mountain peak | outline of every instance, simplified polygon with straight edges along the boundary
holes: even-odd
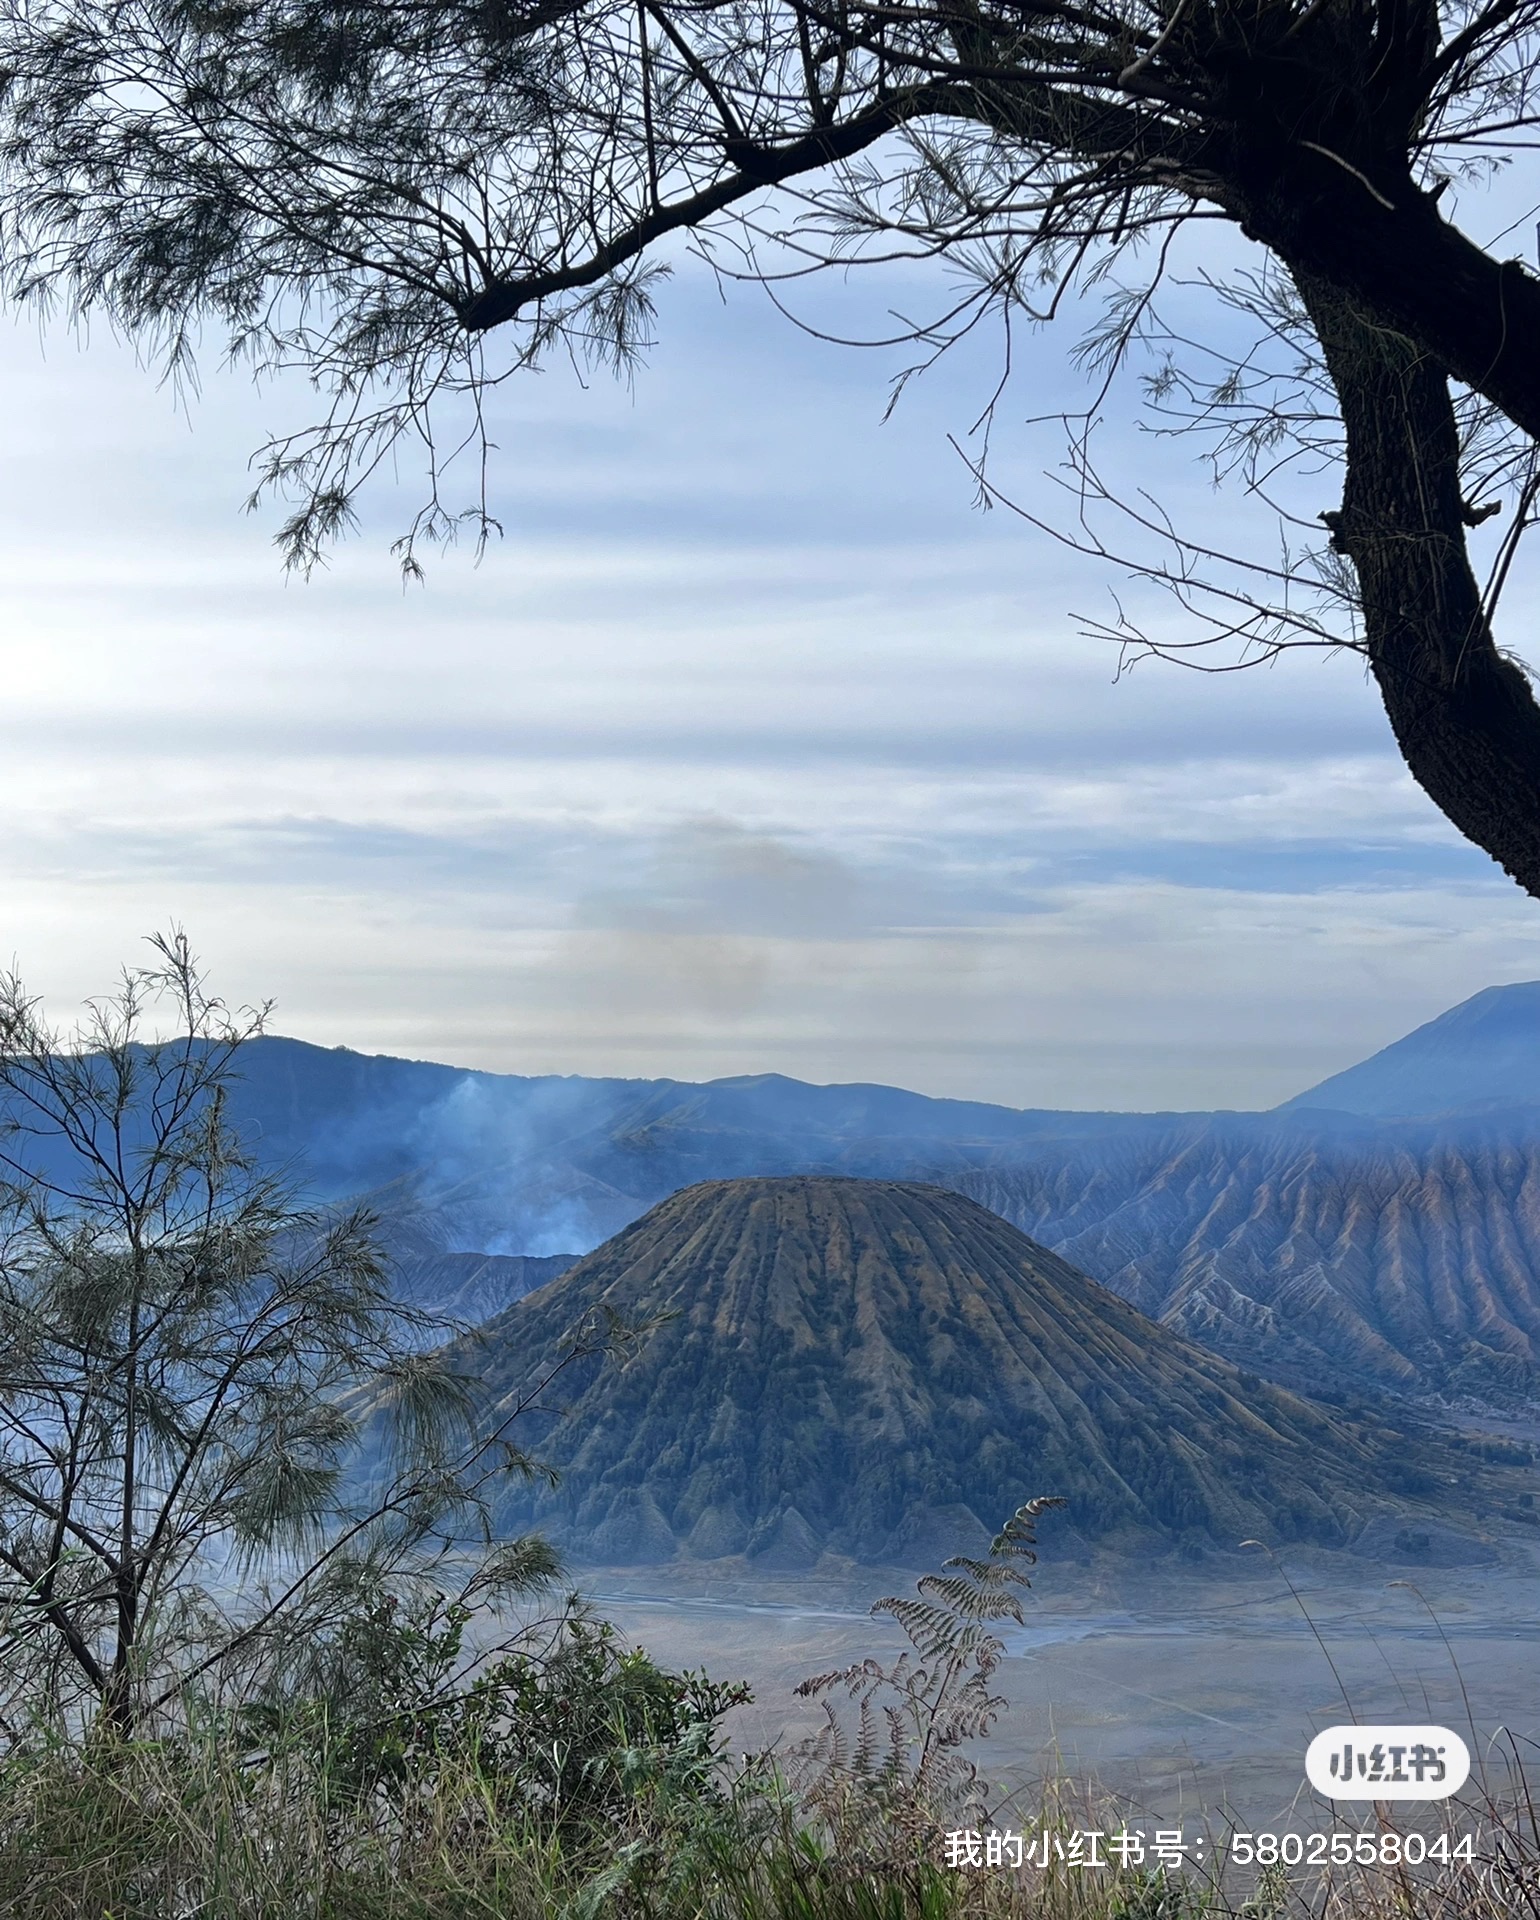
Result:
[[[1366,1059],[1283,1103],[1276,1111],[1337,1110],[1374,1118],[1426,1117],[1514,1106],[1540,1106],[1540,980],[1488,987]]]
[[[557,1489],[516,1488],[501,1518],[508,1527],[537,1526],[579,1558],[606,1563],[745,1556],[751,1564],[810,1565],[825,1551],[856,1561],[914,1564],[979,1545],[1001,1517],[1037,1492],[1069,1496],[1069,1522],[1083,1538],[1230,1544],[1255,1536],[1346,1543],[1409,1487],[1409,1440],[1312,1405],[1181,1339],[968,1197],[929,1184],[822,1176],[711,1180],[676,1193],[557,1279],[519,1301],[456,1351],[456,1365],[479,1376],[493,1411],[511,1410],[549,1370],[573,1327],[598,1314],[659,1322],[623,1367],[583,1358],[560,1380],[561,1411],[520,1426],[520,1441],[562,1475]]]

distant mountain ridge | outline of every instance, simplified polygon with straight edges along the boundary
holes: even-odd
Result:
[[[1508,1099],[1540,1052],[1540,985],[1494,989],[1270,1114],[1123,1114],[1015,1110],[873,1086],[813,1086],[768,1074],[703,1083],[493,1075],[266,1038],[246,1048],[234,1113],[265,1159],[300,1164],[321,1198],[376,1196],[409,1293],[466,1315],[494,1311],[557,1269],[534,1264],[585,1253],[675,1191],[710,1178],[820,1173],[935,1182],[972,1195],[1183,1334],[1298,1383],[1503,1401],[1535,1397],[1540,1371],[1540,1108]],[[1396,1086],[1424,1117],[1355,1111],[1351,1102],[1388,1104]],[[1472,1079],[1461,1035],[1487,1036],[1469,1057],[1490,1067],[1490,1080]],[[1428,1116],[1444,1098],[1465,1106]]]
[[[1157,1542],[1235,1548],[1247,1537],[1348,1547],[1372,1529],[1393,1558],[1397,1525],[1428,1525],[1499,1511],[1501,1477],[1380,1418],[1349,1418],[1299,1399],[1164,1329],[972,1200],[930,1185],[837,1178],[765,1178],[710,1182],[678,1192],[550,1284],[530,1294],[449,1353],[495,1419],[527,1399],[577,1325],[604,1311],[629,1324],[665,1316],[621,1365],[593,1355],[576,1362],[518,1429],[520,1442],[561,1473],[557,1487],[519,1483],[498,1514],[506,1530],[537,1527],[575,1556],[609,1565],[742,1557],[756,1567],[809,1568],[826,1552],[858,1561],[921,1565],[980,1545],[1002,1516],[1036,1492],[1066,1496],[1069,1523],[1082,1538],[1140,1552]]]

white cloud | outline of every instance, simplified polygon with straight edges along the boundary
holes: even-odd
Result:
[[[814,1079],[869,1078],[1039,1105],[1270,1104],[1492,980],[1534,975],[1533,909],[1452,834],[1404,776],[1356,662],[1311,658],[1216,682],[1151,664],[1113,686],[1113,655],[1077,639],[1067,608],[1096,598],[1102,581],[1000,514],[980,520],[941,432],[955,391],[943,382],[884,429],[877,373],[780,332],[682,304],[679,337],[629,397],[546,382],[505,390],[494,479],[508,496],[510,536],[478,570],[452,556],[405,595],[375,536],[391,511],[312,584],[283,583],[262,525],[236,516],[246,452],[305,398],[215,380],[191,427],[110,344],[82,358],[11,338],[0,373],[13,458],[0,478],[4,667],[0,682],[1,947],[61,1006],[103,985],[145,930],[179,916],[235,996],[276,995],[282,1028],[315,1038],[520,1070],[702,1074],[778,1069]]]

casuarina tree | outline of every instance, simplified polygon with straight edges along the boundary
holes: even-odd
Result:
[[[498,1431],[480,1431],[468,1416],[467,1386],[427,1344],[437,1323],[395,1301],[365,1213],[326,1216],[302,1208],[281,1176],[257,1164],[228,1111],[240,1048],[261,1027],[259,1012],[234,1012],[209,995],[182,936],[157,940],[154,964],[130,971],[74,1033],[54,1032],[15,978],[0,981],[0,1730],[17,1739],[37,1725],[78,1726],[85,1716],[127,1733],[187,1707],[190,1687],[246,1694],[405,1583],[452,1577],[484,1597],[545,1581],[557,1562],[538,1540],[492,1542],[481,1495],[499,1471],[527,1465]]]
[[[210,321],[258,366],[302,368],[329,399],[322,419],[266,449],[264,481],[294,496],[283,538],[302,563],[348,522],[357,488],[406,433],[423,436],[430,488],[404,548],[456,524],[434,409],[458,437],[494,382],[557,346],[624,361],[648,335],[652,283],[690,241],[736,272],[775,274],[908,253],[950,265],[956,300],[914,333],[930,352],[992,309],[1016,323],[1043,318],[1099,285],[1113,297],[1091,347],[1108,365],[1159,326],[1152,296],[1181,230],[1205,221],[1232,234],[1211,256],[1227,273],[1218,295],[1296,357],[1268,373],[1244,350],[1207,380],[1177,357],[1159,367],[1153,393],[1172,421],[1216,434],[1219,469],[1256,491],[1295,456],[1341,473],[1275,561],[1239,576],[1204,572],[1212,557],[1132,493],[1134,518],[1174,544],[1154,569],[1187,605],[1195,641],[1237,640],[1237,662],[1296,642],[1349,644],[1364,656],[1409,769],[1457,828],[1540,895],[1540,708],[1493,625],[1496,603],[1540,490],[1540,279],[1450,217],[1481,174],[1527,155],[1535,128],[1536,0],[527,0],[6,0],[0,11],[0,266],[12,298],[101,313],[180,363]],[[1073,456],[1082,500],[1113,502],[1080,436]],[[1468,535],[1500,509],[1507,514],[1480,578]],[[1522,197],[1504,223],[1528,231]]]

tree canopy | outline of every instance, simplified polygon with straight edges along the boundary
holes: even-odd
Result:
[[[733,270],[775,272],[899,256],[943,259],[957,275],[955,302],[915,332],[923,354],[940,350],[987,311],[1038,321],[1087,285],[1116,289],[1094,349],[1109,366],[1152,325],[1152,297],[1177,230],[1217,221],[1257,244],[1261,268],[1224,295],[1303,356],[1281,384],[1240,363],[1205,385],[1173,363],[1155,394],[1213,433],[1252,486],[1301,453],[1341,468],[1317,552],[1296,524],[1301,551],[1205,598],[1204,554],[1178,538],[1160,576],[1246,658],[1301,640],[1361,651],[1410,772],[1458,829],[1540,896],[1540,707],[1494,627],[1497,600],[1540,492],[1540,278],[1447,216],[1462,189],[1533,144],[1537,0],[530,0],[6,0],[0,11],[0,275],[12,298],[105,313],[181,365],[211,318],[254,366],[302,368],[328,398],[323,418],[266,449],[263,482],[294,496],[283,539],[303,563],[348,523],[357,488],[407,433],[423,437],[430,491],[405,543],[453,529],[434,407],[456,395],[478,406],[491,385],[560,344],[594,360],[627,360],[648,335],[653,278],[670,265],[670,236],[735,247]],[[1502,509],[1507,515],[1484,581],[1472,557],[1469,530]],[[1081,484],[1102,486],[1079,442]]]

